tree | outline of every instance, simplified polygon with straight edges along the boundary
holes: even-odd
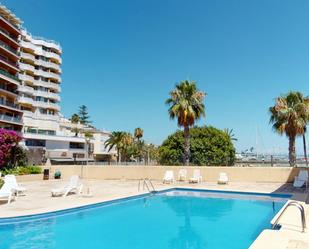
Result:
[[[308,161],[307,152],[306,139],[306,135],[307,129],[305,125],[304,129],[303,140],[304,157],[305,157],[306,166],[308,166]]]
[[[139,141],[143,136],[143,130],[142,129],[138,127],[138,128],[135,129],[134,133],[134,137]]]
[[[175,89],[170,92],[170,98],[166,100],[166,104],[169,105],[169,110],[168,110],[170,118],[173,119],[177,118],[178,122],[178,126],[184,127],[184,164],[189,165],[190,157],[190,127],[194,125],[196,121],[205,115],[205,106],[203,102],[205,97],[205,93],[198,90],[195,81],[182,81],[178,84],[176,84]]]
[[[233,165],[235,161],[235,149],[233,144],[229,136],[223,131],[210,126],[205,126],[203,127],[195,127],[190,129],[191,145],[191,160],[194,165],[223,166],[221,165]],[[182,131],[177,131],[171,135],[165,140],[159,148],[159,163],[163,165],[180,165],[182,161],[184,150],[183,152],[184,132]]]
[[[88,109],[85,105],[81,105],[79,108],[78,116],[79,114],[80,123],[84,125],[88,125],[92,122],[88,119],[90,119],[90,117],[88,113]]]
[[[118,162],[121,162],[121,154],[123,154],[122,156],[126,159],[127,159],[128,153],[127,154],[129,146],[132,145],[133,141],[133,139],[130,133],[125,132],[121,131],[115,131],[111,133],[109,137],[105,142],[105,148],[109,147],[108,148],[108,152],[109,151],[115,147],[116,147],[117,153],[117,158]]]
[[[237,137],[236,139],[234,132],[233,134],[233,129],[226,128],[225,127],[224,132],[230,137],[231,141],[238,141]]]
[[[22,138],[19,134],[14,131],[3,129],[0,128],[0,168],[5,167],[14,167],[15,165],[16,160],[14,150],[17,148],[18,144],[22,139]]]
[[[75,124],[75,126],[72,130],[75,134],[76,138],[78,135],[78,134],[80,131],[77,126],[77,125],[80,121],[80,119],[79,115],[75,113],[75,114],[72,115],[70,121],[71,119],[72,124]]]
[[[290,166],[296,166],[296,150],[295,145],[296,137],[304,135],[306,126],[308,121],[309,111],[309,99],[304,97],[302,93],[298,92],[290,92],[287,94],[277,98],[275,105],[269,108],[270,114],[270,121],[273,125],[273,129],[281,135],[285,134],[289,140],[289,160]]]

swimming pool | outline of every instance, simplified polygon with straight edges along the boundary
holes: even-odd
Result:
[[[262,230],[270,227],[270,221],[288,199],[290,195],[272,195],[253,193],[247,193],[182,189],[177,189],[159,192],[154,195],[142,195],[65,211],[57,212],[36,216],[29,216],[16,219],[0,219],[0,249],[22,249],[26,248],[67,249],[71,248],[78,249],[88,248],[93,249],[203,249],[243,249],[248,248]]]

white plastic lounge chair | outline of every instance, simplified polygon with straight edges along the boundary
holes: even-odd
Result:
[[[186,181],[187,177],[187,170],[185,169],[180,169],[178,175],[178,181]]]
[[[295,177],[293,185],[294,187],[301,188],[305,183],[307,188],[308,186],[308,171],[306,170],[300,170],[299,173],[299,175]]]
[[[11,182],[10,183],[12,187],[15,191],[18,197],[19,194],[25,194],[26,188],[18,184],[16,179],[15,175],[6,175],[4,179],[6,183],[7,182]]]
[[[220,174],[219,172],[218,184],[227,184],[228,182],[228,177],[226,173],[225,172],[221,172]]]
[[[167,170],[165,173],[163,180],[163,183],[174,183],[175,179],[174,176],[174,172],[171,170]]]
[[[51,191],[52,196],[66,196],[70,193],[80,194],[82,190],[83,185],[80,182],[79,176],[78,175],[75,175],[71,176],[69,183],[65,186],[61,188],[53,189]]]
[[[7,200],[8,205],[11,201],[11,200],[15,198],[15,192],[13,188],[12,189],[12,185],[11,182],[7,182],[5,181],[1,189],[0,190],[0,200]]]
[[[189,179],[189,183],[198,183],[202,182],[202,178],[201,173],[199,169],[194,169],[193,174],[193,175],[194,176]]]

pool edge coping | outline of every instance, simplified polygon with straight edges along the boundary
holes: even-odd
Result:
[[[40,212],[32,214],[23,215],[17,216],[12,216],[0,218],[0,226],[5,225],[12,224],[20,222],[25,222],[33,220],[37,220],[46,218],[50,218],[58,215],[59,216],[80,211],[88,209],[92,209],[115,204],[122,201],[126,201],[143,198],[151,195],[153,193],[149,192],[147,193],[135,194],[131,194],[126,196],[113,198],[111,199],[83,205],[79,205],[74,207],[61,209],[52,211]],[[283,193],[279,192],[277,193],[257,192],[241,191],[225,190],[205,189],[197,188],[181,187],[173,187],[156,191],[159,194],[172,191],[182,191],[203,192],[227,194],[249,195],[264,196],[276,197],[285,198],[289,201],[293,196],[293,194]]]

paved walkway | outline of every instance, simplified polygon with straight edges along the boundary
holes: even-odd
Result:
[[[65,180],[50,180],[46,181],[40,180],[41,181],[26,182],[22,185],[26,187],[27,191],[25,196],[16,197],[16,200],[10,204],[0,203],[0,218],[18,216],[41,213],[81,206],[134,195],[140,194],[146,191],[138,191],[138,181],[96,180],[83,180],[84,187],[83,192],[87,194],[88,190],[94,195],[91,197],[83,197],[83,195],[72,195],[65,197],[51,197],[50,189],[54,188],[64,186],[67,181]],[[189,183],[163,184],[160,182],[154,182],[155,190],[161,190],[176,187],[186,187],[204,189],[232,190],[235,191],[259,192],[270,193],[293,193],[294,189],[288,185],[281,186],[281,184],[267,183],[260,184],[254,183],[231,183],[227,185],[219,185],[215,183],[187,184]],[[307,193],[301,193],[297,193],[299,199],[303,200],[307,198]]]

